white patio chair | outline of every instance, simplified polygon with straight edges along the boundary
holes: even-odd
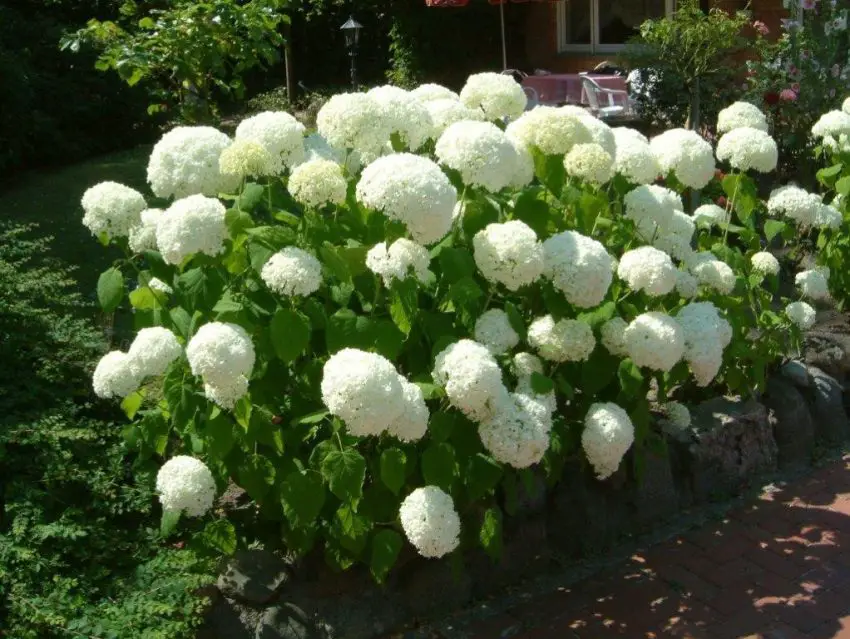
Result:
[[[527,86],[523,86],[523,90],[527,96],[527,100],[526,111],[531,110],[536,107],[540,104],[539,95],[537,91],[533,87]]]
[[[636,118],[630,97],[627,90],[611,89],[601,86],[585,72],[580,74],[582,78],[583,88],[591,111],[601,119],[631,120]]]

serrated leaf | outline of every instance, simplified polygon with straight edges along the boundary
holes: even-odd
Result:
[[[538,197],[538,189],[529,188],[524,190],[517,198],[514,208],[514,218],[523,222],[529,226],[540,238],[544,238],[547,234],[550,215],[549,205]]]
[[[836,181],[835,188],[836,192],[841,195],[846,197],[846,196],[850,195],[850,176],[845,176]]]
[[[181,307],[176,307],[169,310],[169,314],[173,324],[179,333],[184,339],[188,340],[190,336],[191,317],[187,311]]]
[[[275,251],[279,250],[294,243],[296,238],[296,234],[294,230],[290,228],[282,226],[262,226],[245,229],[247,233],[253,241],[260,243]]]
[[[236,201],[236,206],[243,211],[252,211],[263,198],[265,193],[265,188],[261,185],[251,182],[247,182],[239,195]]]
[[[309,320],[305,315],[290,309],[279,309],[274,315],[270,324],[270,337],[276,355],[283,361],[288,363],[293,361],[304,352],[309,344],[311,331]]]
[[[338,279],[344,282],[351,282],[352,275],[345,260],[338,254],[336,249],[331,245],[324,245],[319,250],[319,255],[322,262]]]
[[[121,403],[121,407],[128,419],[132,420],[144,401],[144,396],[139,390],[126,396]]]
[[[421,467],[423,478],[427,484],[436,485],[449,493],[456,476],[456,457],[454,448],[447,442],[433,444],[423,452],[421,459]]]
[[[551,378],[537,372],[532,372],[530,379],[531,387],[535,394],[545,395],[554,390],[555,384]]]
[[[321,473],[327,482],[332,493],[341,500],[345,502],[356,502],[362,495],[363,485],[365,478],[366,462],[362,455],[354,449],[349,448],[342,451],[330,451],[321,462]]]
[[[143,286],[130,292],[128,298],[132,307],[138,310],[151,310],[160,308],[159,302],[155,294],[149,287]]]
[[[502,537],[502,513],[497,507],[493,507],[485,511],[481,527],[479,533],[479,540],[481,545],[490,557],[497,561],[501,557],[503,548]]]
[[[233,422],[225,415],[219,411],[217,415],[208,419],[205,428],[206,442],[209,452],[215,457],[222,460],[231,450],[235,441],[234,428]]]
[[[237,547],[237,538],[235,529],[232,523],[225,519],[219,519],[206,525],[201,535],[202,543],[206,546],[214,549],[226,555],[232,555],[235,551]]]
[[[521,340],[525,339],[527,331],[524,321],[521,314],[518,309],[514,304],[507,302],[504,306],[504,310],[508,318],[509,323],[511,327],[519,336]]]
[[[398,495],[406,480],[406,456],[404,452],[396,447],[386,449],[381,453],[380,462],[380,474],[381,480],[387,488],[395,494]]]
[[[402,537],[396,531],[389,529],[384,529],[379,531],[373,536],[371,548],[370,565],[370,569],[375,579],[379,584],[384,582],[387,575],[395,563],[403,545]]]
[[[97,295],[99,303],[104,312],[109,313],[115,311],[120,304],[125,292],[124,278],[120,270],[113,267],[103,272],[99,277],[97,284]]]
[[[270,460],[260,455],[252,455],[245,458],[238,468],[236,473],[239,485],[247,491],[250,497],[256,501],[262,501],[270,489],[274,482],[275,470],[274,466]]]
[[[786,225],[783,221],[769,219],[764,222],[764,231],[767,242],[770,242],[785,229]]]
[[[622,391],[626,396],[637,398],[639,395],[644,382],[644,378],[638,366],[630,359],[623,359],[618,368],[618,377]]]
[[[303,527],[316,522],[323,507],[326,499],[326,493],[324,485],[320,477],[311,471],[295,471],[286,476],[280,487],[281,499],[285,516],[293,527]]]
[[[451,284],[463,278],[472,277],[475,272],[475,263],[472,255],[468,250],[449,247],[442,249],[438,257],[438,261],[442,272],[444,276]]]
[[[491,493],[498,484],[502,476],[502,468],[500,464],[488,456],[481,453],[476,453],[469,461],[466,474],[466,479],[465,483],[468,497],[471,502],[476,502]]]
[[[402,333],[409,335],[415,320],[418,308],[418,285],[416,279],[409,277],[404,280],[394,280],[390,287],[390,314],[394,322]]]

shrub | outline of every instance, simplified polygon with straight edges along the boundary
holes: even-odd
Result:
[[[663,445],[650,419],[649,387],[662,405],[673,397],[686,402],[725,392],[748,394],[764,389],[769,368],[798,341],[815,311],[805,302],[778,309],[778,269],[762,248],[768,241],[795,241],[799,233],[819,224],[792,193],[764,205],[746,166],[769,172],[777,158],[763,114],[751,112],[748,129],[733,127],[717,148],[730,165],[727,175],[715,171],[714,148],[693,131],[671,130],[649,142],[634,130],[617,132],[580,110],[540,108],[521,116],[526,97],[511,78],[486,73],[471,79],[458,98],[432,85],[412,94],[394,87],[333,97],[318,115],[318,133],[302,139],[303,129],[283,114],[242,123],[231,148],[247,152],[252,140],[286,163],[283,172],[272,172],[264,162],[222,176],[234,150],[220,167],[181,154],[181,192],[195,194],[175,202],[156,224],[133,232],[151,232],[151,243],[102,274],[97,293],[106,311],[132,306],[139,334],[128,350],[107,354],[94,373],[101,395],[118,397],[133,422],[127,432],[143,454],[174,458],[159,474],[167,529],[205,509],[214,480],[219,491],[231,480],[248,491],[261,517],[237,532],[239,539],[283,540],[292,553],[318,548],[335,569],[365,563],[379,582],[386,577],[407,538],[422,555],[435,558],[476,543],[498,556],[502,515],[516,512],[516,486],[540,473],[556,484],[566,461],[583,463],[603,480],[633,461],[638,472],[646,449]],[[726,209],[708,203],[689,216],[680,200],[684,185],[726,192]],[[464,101],[456,123],[432,120],[429,96]],[[118,197],[101,202],[99,225],[136,214]],[[171,141],[164,138],[151,157],[153,173],[168,172]],[[667,186],[648,184],[663,170]],[[627,181],[625,175],[644,176],[642,185]],[[100,238],[126,247],[125,237]],[[209,139],[208,131],[194,130],[198,141]],[[503,130],[507,114],[517,119]]]

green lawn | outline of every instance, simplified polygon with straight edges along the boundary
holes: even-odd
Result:
[[[119,182],[135,188],[147,196],[149,192],[146,183],[146,166],[151,147],[139,147],[131,150],[107,155],[61,169],[33,172],[16,179],[14,184],[0,192],[0,209],[4,218],[14,222],[39,224],[39,234],[53,236],[54,256],[78,268],[76,276],[83,294],[93,296],[98,274],[109,266],[118,253],[115,249],[105,249],[82,224],[81,196],[87,188],[99,182],[109,180]]]

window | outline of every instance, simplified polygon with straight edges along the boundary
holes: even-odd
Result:
[[[606,53],[620,50],[629,38],[638,33],[640,25],[647,19],[661,17],[672,12],[674,0],[568,0],[558,4],[557,15],[558,20],[559,50]]]

